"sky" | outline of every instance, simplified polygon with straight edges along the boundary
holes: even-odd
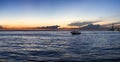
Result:
[[[70,27],[68,26],[70,23],[77,22],[83,22],[98,21],[96,20],[101,21],[96,23],[98,24],[105,24],[109,23],[120,22],[120,0],[0,0],[0,25],[7,27],[31,27],[42,26],[59,25],[62,27]]]

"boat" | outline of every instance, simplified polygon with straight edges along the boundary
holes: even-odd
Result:
[[[82,33],[79,31],[72,31],[71,34],[74,35],[78,35]]]

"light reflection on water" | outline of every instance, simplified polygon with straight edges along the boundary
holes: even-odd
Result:
[[[110,61],[108,62],[120,61],[119,58],[120,60],[120,32],[104,31],[85,31],[80,35],[71,35],[69,31],[1,31],[0,34],[0,61],[17,62],[15,61],[24,62],[32,61],[30,62],[45,61],[52,61],[59,62],[63,61],[67,62],[72,61],[86,61],[90,62],[97,61]]]

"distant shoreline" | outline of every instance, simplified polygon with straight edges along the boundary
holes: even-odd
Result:
[[[70,30],[0,30],[1,31],[74,31],[72,29]],[[108,30],[79,30],[82,31],[110,31]]]
[[[75,30],[86,31],[111,31],[108,29],[78,29],[74,28],[76,29],[72,28],[74,29],[0,29],[0,31],[71,31]]]
[[[37,30],[31,29],[33,30],[29,30],[25,29],[27,30],[0,30],[1,31],[72,31],[70,30]]]

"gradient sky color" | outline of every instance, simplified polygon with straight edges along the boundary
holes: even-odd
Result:
[[[43,26],[56,25],[60,25],[62,27],[66,27],[69,23],[77,21],[83,22],[84,21],[90,21],[101,20],[101,23],[99,24],[102,24],[110,22],[119,22],[120,20],[120,0],[0,0],[0,25],[12,27],[28,27]],[[103,21],[104,19],[104,23]]]

